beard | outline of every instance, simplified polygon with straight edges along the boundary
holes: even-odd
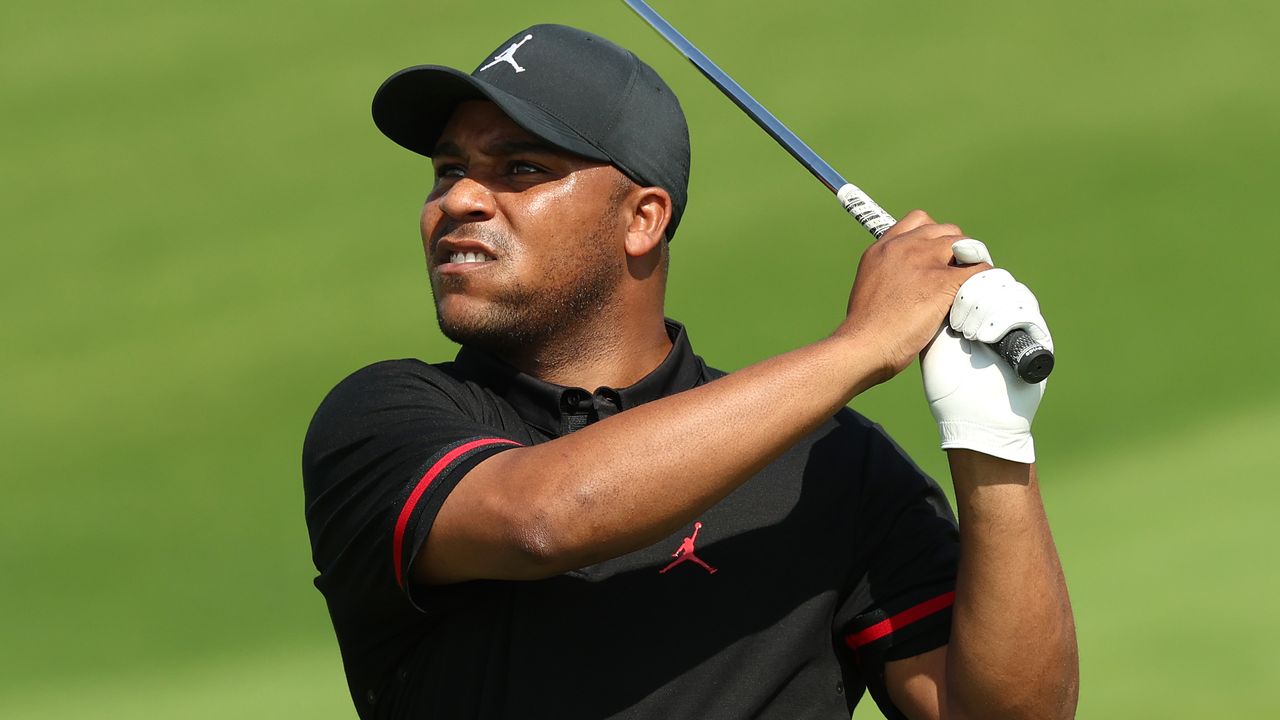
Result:
[[[502,357],[524,356],[532,350],[553,348],[557,343],[579,337],[583,329],[601,320],[615,303],[616,293],[625,269],[610,252],[610,242],[613,232],[602,219],[591,231],[587,242],[571,253],[554,253],[555,262],[546,269],[544,276],[558,281],[533,287],[519,280],[509,280],[493,293],[482,308],[472,312],[447,314],[441,311],[441,297],[448,288],[432,286],[438,324],[444,335],[456,343],[484,350]],[[508,250],[514,244],[502,234],[479,226],[467,230],[500,251]],[[446,278],[442,282],[466,282],[465,278]]]

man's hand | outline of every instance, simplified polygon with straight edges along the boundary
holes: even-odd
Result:
[[[907,215],[863,253],[851,294],[847,317],[837,333],[858,337],[878,354],[883,363],[881,382],[903,370],[934,336],[962,284],[970,277],[990,267],[982,263],[960,267],[953,262],[952,244],[965,238],[959,227],[949,224],[938,224],[925,212],[916,209]]]
[[[1031,434],[1031,423],[1047,383],[1027,384],[987,346],[1013,329],[1023,329],[1049,350],[1054,346],[1034,295],[1006,271],[992,268],[970,277],[960,288],[946,324],[923,354],[921,363],[926,395],[938,426],[943,449],[970,449],[1018,463],[1034,462],[1034,446]],[[984,245],[976,240],[959,240],[952,249],[958,261],[990,266],[994,262]]]

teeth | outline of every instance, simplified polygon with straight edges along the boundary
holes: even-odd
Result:
[[[472,263],[485,262],[492,259],[484,253],[468,252],[455,252],[450,255],[449,261],[452,263]]]

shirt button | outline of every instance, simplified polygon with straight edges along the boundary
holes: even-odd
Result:
[[[367,691],[366,696],[367,699],[370,704],[376,704],[376,694],[374,690],[371,689]]]

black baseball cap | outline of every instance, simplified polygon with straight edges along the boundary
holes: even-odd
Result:
[[[599,36],[566,25],[541,24],[520,31],[494,49],[470,74],[448,67],[425,64],[400,70],[385,81],[374,96],[372,111],[377,127],[400,146],[430,157],[442,131],[458,104],[468,100],[490,100],[523,129],[555,146],[586,158],[610,163],[640,185],[661,187],[671,195],[674,213],[665,233],[672,238],[686,206],[690,158],[687,124],[677,98],[655,71],[631,52]]]

